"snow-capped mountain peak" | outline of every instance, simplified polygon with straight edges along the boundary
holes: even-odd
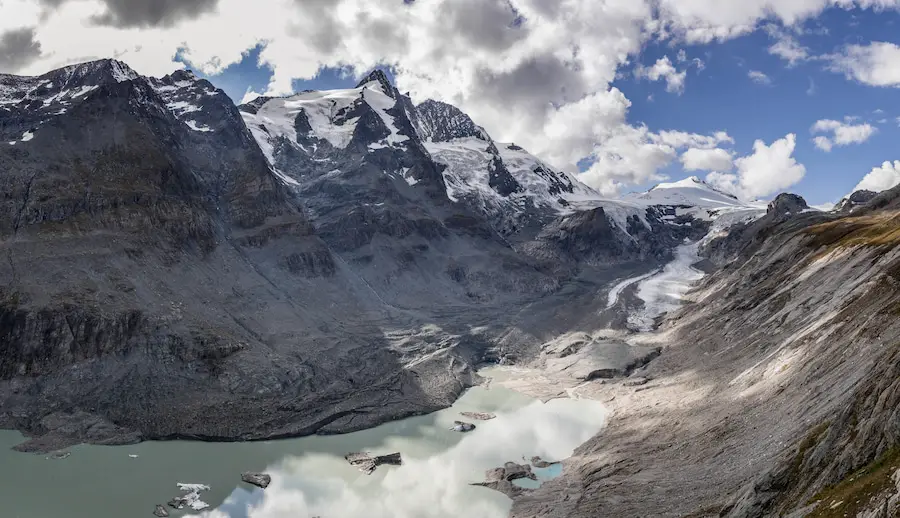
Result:
[[[628,198],[639,200],[655,205],[689,206],[707,209],[713,209],[743,206],[747,205],[741,201],[735,196],[717,189],[694,175],[679,181],[668,183],[660,183],[646,192],[627,195]]]
[[[379,69],[374,69],[357,84],[357,88],[360,88],[371,85],[371,83],[377,83],[383,93],[393,99],[396,97],[395,89],[392,84],[383,71]]]

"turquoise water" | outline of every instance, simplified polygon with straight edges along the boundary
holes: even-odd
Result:
[[[212,488],[200,496],[211,508],[192,514],[169,509],[173,517],[194,516],[205,518],[443,518],[456,517],[501,518],[507,515],[511,501],[499,493],[469,484],[483,480],[484,470],[537,455],[552,461],[564,458],[603,427],[607,413],[600,403],[578,400],[556,400],[545,404],[506,389],[477,387],[465,393],[453,407],[437,413],[393,422],[365,431],[344,435],[249,443],[150,442],[126,447],[77,446],[68,458],[58,460],[9,450],[23,438],[16,432],[0,432],[0,462],[6,472],[0,490],[3,518],[123,518],[150,516],[156,504],[163,504],[179,493],[175,483],[203,483]],[[377,454],[402,452],[403,466],[383,466],[368,477],[342,459],[346,452],[367,451]],[[448,430],[461,411],[494,412],[497,419],[477,423],[477,430],[465,435]],[[241,471],[264,471],[272,475],[272,484],[265,491],[239,482]],[[557,467],[535,471],[544,479],[558,476]]]
[[[561,476],[563,468],[562,464],[558,463],[545,468],[533,468],[532,471],[536,475],[538,480],[536,481],[529,479],[518,479],[512,482],[514,484],[524,488],[535,489],[545,482]]]

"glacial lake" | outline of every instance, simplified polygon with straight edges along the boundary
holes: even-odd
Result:
[[[3,518],[126,518],[152,515],[155,506],[181,494],[175,483],[209,484],[210,490],[199,494],[211,507],[203,511],[179,511],[166,507],[172,517],[229,518],[445,518],[467,516],[506,518],[512,502],[504,495],[469,483],[484,481],[485,470],[534,456],[553,461],[569,457],[575,448],[597,433],[605,424],[607,412],[601,403],[589,400],[559,399],[544,403],[501,387],[476,387],[466,392],[451,408],[431,414],[393,422],[368,430],[340,436],[316,436],[285,440],[247,443],[151,442],[119,447],[77,446],[67,450],[72,454],[64,459],[14,452],[10,448],[24,439],[18,432],[0,431],[0,464],[5,469],[0,491]],[[403,466],[381,466],[368,476],[344,460],[345,453],[367,451],[377,455],[401,452]],[[272,475],[272,484],[263,491],[240,481],[242,471],[260,471]],[[488,421],[475,421],[458,415],[464,411],[493,412],[498,418]],[[472,432],[464,434],[449,430],[455,419],[472,422],[478,427]],[[560,466],[534,470],[540,478],[552,478],[562,471]],[[535,487],[540,483],[525,480],[520,485]]]

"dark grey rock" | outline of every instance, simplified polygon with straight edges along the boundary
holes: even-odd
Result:
[[[797,214],[809,209],[807,202],[801,196],[787,193],[781,193],[768,205],[767,211],[767,215],[771,217],[782,217]]]
[[[447,142],[455,139],[471,137],[480,139],[488,142],[490,139],[484,129],[474,123],[470,117],[454,106],[442,102],[431,100],[427,100],[414,107],[417,114],[417,130],[423,140],[438,142]]]
[[[462,432],[464,433],[473,431],[476,427],[475,425],[470,423],[459,421],[454,421],[454,425],[450,429],[451,431]]]
[[[874,200],[879,193],[867,190],[861,190],[853,192],[850,196],[843,199],[835,206],[834,210],[843,214],[849,213],[860,207],[865,205]]]
[[[169,516],[169,513],[163,505],[156,505],[154,510],[153,515],[158,517],[161,518],[165,518]]]
[[[271,476],[267,474],[261,473],[247,472],[241,473],[241,480],[246,483],[251,484],[264,489],[270,485],[271,481]]]

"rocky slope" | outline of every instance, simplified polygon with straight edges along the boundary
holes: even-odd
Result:
[[[608,428],[586,444],[565,464],[565,476],[516,501],[512,515],[526,517],[663,516],[759,517],[766,516],[896,516],[900,510],[897,483],[900,472],[900,375],[898,266],[900,262],[899,189],[882,194],[849,214],[808,211],[802,198],[783,194],[770,205],[766,216],[706,243],[705,254],[723,267],[703,281],[684,308],[674,314],[658,335],[640,338],[633,345],[665,347],[659,358],[630,375],[642,383],[625,381],[581,387],[579,394],[606,400],[614,412]]]
[[[260,99],[237,109],[222,91],[184,70],[160,79],[140,77],[121,62],[104,60],[64,68],[38,77],[0,76],[0,255],[0,426],[20,429],[35,438],[22,449],[45,450],[81,441],[108,443],[175,437],[236,440],[346,431],[445,406],[473,381],[472,365],[483,360],[528,358],[547,340],[594,318],[603,287],[623,273],[653,269],[684,239],[701,237],[712,218],[685,213],[685,202],[603,200],[571,176],[553,169],[517,146],[496,143],[458,109],[432,102],[416,107],[377,71],[353,89]]]

